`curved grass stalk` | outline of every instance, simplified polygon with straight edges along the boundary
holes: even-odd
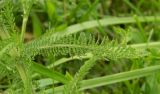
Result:
[[[68,35],[79,32],[83,30],[89,29],[92,28],[100,26],[98,25],[105,26],[111,25],[122,24],[135,23],[137,22],[135,18],[133,17],[110,17],[106,18],[98,20],[87,21],[82,23],[77,24],[69,26],[69,27],[62,31],[54,33],[53,32],[53,36],[54,34],[59,35],[59,34],[61,35],[65,34],[63,35]],[[137,17],[140,23],[141,22],[156,22],[158,21],[159,23],[160,19],[160,16],[137,16]]]
[[[81,86],[80,90],[83,90],[92,88],[106,85],[115,83],[129,80],[137,78],[139,78],[151,75],[152,74],[160,71],[160,65],[153,65],[155,66],[145,67],[147,68],[138,69],[130,71],[119,73],[107,76],[96,78],[95,78],[88,80],[84,80],[81,82]]]
[[[152,66],[140,69],[133,70],[125,72],[115,74],[111,75],[103,76],[104,77],[99,77],[91,79],[81,81],[80,84],[80,89],[79,89],[80,91],[93,88],[102,86],[116,83],[120,82],[134,79],[142,77],[145,77],[157,72],[160,71],[160,65],[156,65]],[[55,88],[55,92],[53,93],[58,94],[62,94],[63,88],[63,86],[60,86]],[[51,94],[53,92],[52,89],[49,89],[45,91],[47,94]]]
[[[90,53],[88,53],[84,56],[75,56],[67,58],[62,58],[54,62],[54,63],[47,66],[48,68],[52,68],[66,62],[73,60],[79,59],[79,60],[83,59],[87,59],[92,57],[94,55]]]

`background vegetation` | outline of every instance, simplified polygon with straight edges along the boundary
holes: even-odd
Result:
[[[0,0],[0,94],[62,94],[119,94],[160,94],[160,64],[159,66],[160,58],[160,18],[159,14],[160,10],[160,0]]]

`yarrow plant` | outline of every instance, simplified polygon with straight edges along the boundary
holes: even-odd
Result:
[[[147,46],[145,44],[139,44],[127,45],[127,31],[123,29],[114,29],[119,32],[123,40],[119,41],[118,39],[112,39],[107,36],[102,37],[98,36],[98,37],[91,33],[79,32],[80,31],[95,27],[123,23],[134,23],[138,20],[140,22],[153,22],[156,18],[152,16],[140,17],[136,17],[140,19],[137,19],[132,17],[124,18],[111,18],[85,22],[74,25],[64,28],[58,32],[54,32],[55,28],[49,28],[45,34],[28,42],[25,42],[25,35],[27,31],[28,26],[27,25],[30,15],[33,15],[32,10],[31,12],[33,6],[40,2],[35,0],[17,0],[18,3],[22,5],[18,7],[22,10],[16,10],[14,0],[2,0],[0,4],[4,6],[0,8],[0,81],[6,80],[8,80],[3,82],[8,86],[3,88],[0,92],[10,94],[39,94],[43,93],[48,94],[55,92],[55,94],[63,93],[64,94],[81,94],[86,89],[102,86],[113,83],[129,80],[136,78],[147,76],[158,71],[160,69],[160,65],[156,65],[120,73],[107,76],[98,77],[86,80],[85,78],[91,69],[102,60],[108,61],[129,60],[134,60],[149,56],[150,52],[145,49],[142,49]],[[51,69],[55,67],[61,64],[74,59],[79,59],[84,62],[77,71],[73,77],[69,72],[64,73],[60,72]],[[49,78],[47,81],[49,81],[49,85],[56,85],[50,90],[40,90],[35,86],[41,87],[41,83],[46,83],[40,80],[43,80],[43,76]],[[49,61],[49,57],[56,58],[53,65],[49,66],[45,66],[45,64],[41,64],[35,60],[39,56],[46,58],[43,60]],[[19,12],[22,13],[22,21],[21,30],[17,29],[15,17],[15,13]],[[49,7],[53,13],[55,7],[51,5],[51,0],[46,0],[47,9]],[[159,42],[147,43],[148,47],[159,47],[160,43]],[[156,20],[160,20],[159,15]],[[96,5],[97,1],[92,5]],[[42,84],[44,87],[48,85]],[[113,23],[108,21],[113,20]],[[32,18],[36,21],[38,19]],[[61,58],[60,61],[56,59]],[[35,83],[40,83],[38,85]],[[48,17],[52,17],[51,15]],[[4,83],[0,83],[0,85]],[[63,58],[68,57],[70,58]]]

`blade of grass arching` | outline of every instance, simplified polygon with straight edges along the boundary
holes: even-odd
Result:
[[[45,76],[53,79],[54,80],[59,81],[65,84],[68,83],[69,80],[62,74],[58,72],[54,71],[52,71],[41,65],[34,62],[32,64],[32,69],[36,72],[41,74]]]
[[[145,67],[147,68],[138,69],[130,71],[119,73],[111,75],[103,76],[104,77],[99,77],[87,80],[84,80],[80,82],[80,89],[78,90],[84,90],[93,88],[102,86],[116,83],[128,80],[130,80],[142,77],[148,76],[159,71],[160,71],[160,65],[154,65],[156,66]],[[55,94],[61,94],[63,90],[63,86],[59,86],[61,87],[56,87],[55,90]],[[49,94],[53,92],[51,89],[49,89],[45,91],[47,94]]]
[[[132,23],[136,23],[136,21],[134,17],[110,17],[108,18],[101,19],[97,21],[98,20],[89,21],[73,25],[69,26],[69,27],[62,31],[56,32],[58,33],[53,33],[54,36],[54,34],[59,35],[67,35],[79,32],[83,30],[89,29],[92,28],[100,26],[98,25],[101,24],[101,26],[106,26],[110,25],[123,24]],[[160,16],[137,16],[137,17],[139,20],[139,22],[156,22],[160,21]]]
[[[83,80],[81,83],[81,90],[83,90],[87,89],[101,86],[109,84],[111,84],[124,81],[133,79],[147,76],[159,71],[160,71],[160,65],[154,65],[156,66],[145,67],[147,68],[138,69],[130,71],[120,73],[107,76],[96,78],[89,80]]]
[[[82,59],[87,59],[92,57],[93,55],[90,53],[85,54],[87,55],[81,56],[75,56],[67,58],[62,58],[58,60],[53,63],[52,63],[46,67],[51,68],[52,68],[66,62],[77,59],[81,60]]]

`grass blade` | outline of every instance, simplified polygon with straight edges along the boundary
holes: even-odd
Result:
[[[90,89],[96,87],[105,86],[103,85],[113,84],[119,82],[130,80],[137,78],[148,76],[159,71],[160,69],[160,65],[154,65],[156,66],[145,67],[147,68],[138,69],[130,71],[119,73],[107,76],[99,77],[87,80],[84,80],[80,82],[81,85],[80,90]],[[59,86],[61,87],[56,87],[55,90],[55,94],[61,94],[63,90],[63,86]],[[53,92],[52,89],[49,89],[45,91],[47,94]]]
[[[32,69],[38,73],[39,73],[45,76],[53,79],[57,81],[59,81],[63,83],[67,83],[68,81],[68,80],[64,75],[59,73],[60,72],[52,71],[41,65],[33,62],[32,67]]]
[[[120,24],[135,23],[136,23],[136,21],[134,17],[108,17],[110,18],[106,18],[98,20],[88,21],[81,23],[73,25],[72,25],[67,28],[62,32],[58,32],[55,34],[63,34],[67,35],[79,32],[83,30],[84,30],[92,28],[100,26],[98,25],[104,26],[113,25]],[[155,22],[160,21],[160,16],[137,16],[137,17],[139,20],[139,22]]]
[[[138,69],[130,71],[119,73],[107,76],[96,78],[88,80],[85,80],[81,82],[82,86],[81,84],[81,90],[83,90],[96,87],[102,86],[115,83],[124,81],[133,79],[147,76],[154,73],[159,71],[160,69],[160,65],[154,65],[156,66],[145,67],[147,68]]]

